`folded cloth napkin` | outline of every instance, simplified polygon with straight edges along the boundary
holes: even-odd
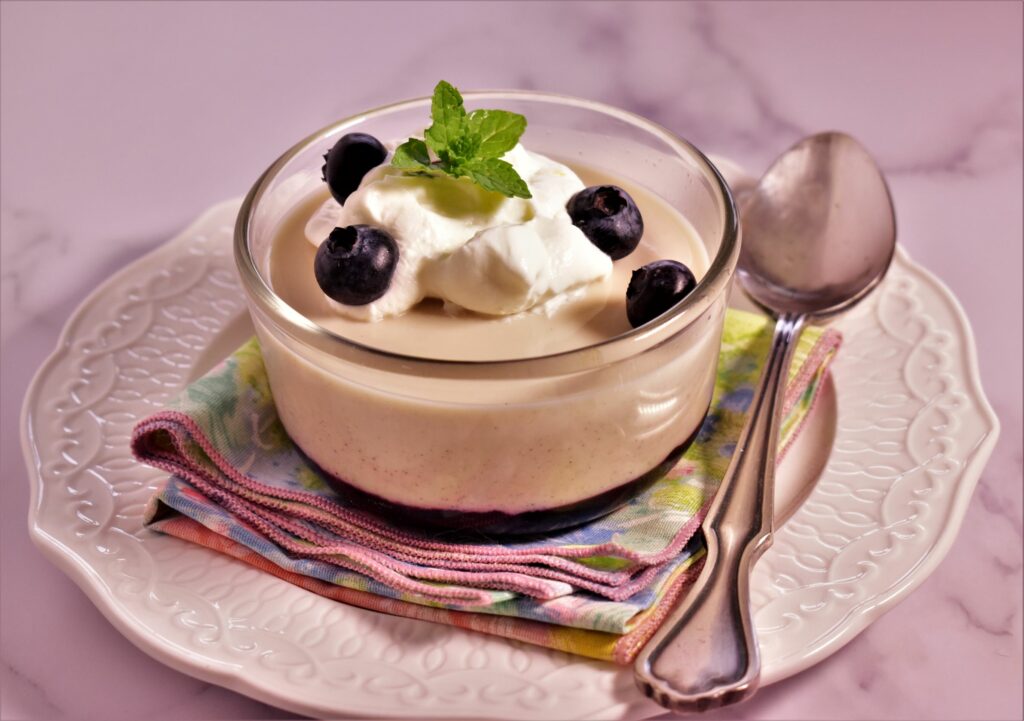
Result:
[[[138,460],[172,473],[147,508],[145,520],[149,528],[194,542],[233,556],[319,594],[360,607],[464,627],[594,657],[628,663],[699,571],[703,550],[697,529],[734,449],[771,337],[771,325],[762,316],[731,310],[727,314],[715,390],[709,414],[693,445],[671,472],[615,512],[577,528],[540,537],[474,543],[446,541],[405,529],[345,505],[329,488],[319,472],[291,442],[277,416],[257,342],[250,340],[210,373],[190,385],[170,407],[138,423],[131,444]],[[840,338],[835,331],[807,328],[796,350],[784,402],[781,453],[785,454],[814,403]]]

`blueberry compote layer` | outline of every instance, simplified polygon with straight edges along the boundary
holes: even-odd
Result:
[[[486,540],[496,536],[543,535],[562,531],[597,519],[619,508],[667,474],[696,439],[700,426],[660,463],[637,478],[591,497],[553,508],[511,514],[500,511],[463,511],[447,509],[415,507],[389,501],[374,494],[359,489],[348,483],[325,472],[325,478],[337,494],[349,505],[420,534],[452,540]]]

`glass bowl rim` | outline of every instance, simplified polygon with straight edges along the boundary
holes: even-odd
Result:
[[[738,215],[731,189],[713,163],[694,145],[666,128],[639,115],[604,103],[557,93],[522,90],[463,91],[464,101],[503,100],[529,101],[565,105],[606,115],[641,129],[664,143],[680,157],[694,161],[721,196],[726,213],[721,242],[708,270],[691,293],[673,308],[652,321],[623,333],[586,346],[544,355],[485,360],[446,359],[402,354],[359,343],[321,326],[297,311],[276,294],[257,267],[248,245],[249,225],[256,208],[269,185],[291,160],[311,146],[344,129],[387,114],[430,104],[432,97],[426,96],[396,102],[343,118],[312,133],[281,154],[256,180],[240,206],[234,229],[234,258],[247,296],[294,338],[333,355],[368,355],[380,369],[438,371],[444,376],[458,376],[460,370],[498,371],[515,369],[515,376],[531,377],[533,373],[571,359],[590,359],[600,365],[610,362],[603,353],[635,343],[643,344],[642,353],[663,342],[643,343],[664,332],[666,341],[690,325],[685,319],[691,315],[695,321],[727,287],[738,257],[740,241]]]

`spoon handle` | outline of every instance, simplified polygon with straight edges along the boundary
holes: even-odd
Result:
[[[750,416],[737,443],[733,457],[702,527],[707,545],[706,563],[694,586],[638,656],[633,667],[638,687],[660,704],[675,711],[699,711],[740,701],[756,691],[760,675],[760,656],[751,616],[749,592],[750,573],[758,557],[771,545],[775,460],[784,389],[792,354],[804,320],[804,315],[782,314],[776,324],[772,344],[763,374],[750,404]]]

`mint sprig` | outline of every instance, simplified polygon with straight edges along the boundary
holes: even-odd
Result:
[[[422,140],[411,139],[396,148],[392,161],[392,166],[405,169],[419,169],[423,167],[431,167],[431,162],[427,146]]]
[[[441,172],[454,177],[466,177],[487,190],[500,193],[508,197],[532,198],[529,188],[512,165],[500,158],[514,147],[525,130],[527,122],[523,115],[501,110],[475,110],[467,115],[460,92],[443,79],[435,86],[431,107],[432,125],[424,131],[424,140],[411,138],[396,149],[391,163],[394,167],[417,172]],[[437,161],[431,160],[430,151],[436,156]]]

